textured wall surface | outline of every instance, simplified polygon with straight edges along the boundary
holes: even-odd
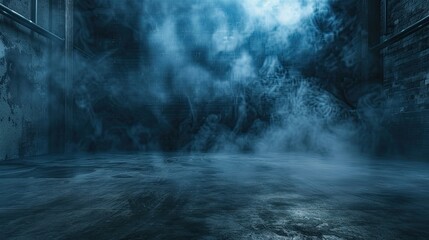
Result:
[[[44,154],[48,151],[48,132],[49,127],[48,108],[48,99],[49,51],[49,42],[45,38],[38,35],[8,19],[1,15],[0,18],[0,159],[14,158]],[[2,3],[19,13],[28,18],[31,16],[31,7],[30,0],[3,0]],[[48,18],[49,9],[47,5],[48,0],[39,1],[39,19]],[[47,28],[48,19],[43,19],[43,25]]]
[[[384,83],[389,99],[394,102],[392,110],[396,113],[393,126],[394,126],[393,132],[398,140],[404,143],[412,143],[402,146],[408,150],[420,152],[420,150],[427,151],[429,148],[429,26],[395,43],[388,47],[382,52],[384,69]],[[391,36],[410,26],[424,17],[429,15],[429,0],[392,0],[387,2],[387,5],[382,16],[386,20],[382,21],[385,37]]]
[[[386,0],[387,21],[386,30],[388,34],[396,33],[411,25],[424,17],[428,15],[428,11],[429,1],[427,0]]]

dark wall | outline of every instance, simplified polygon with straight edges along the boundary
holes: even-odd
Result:
[[[277,117],[283,121],[292,115],[286,112],[299,109],[296,105],[285,108],[296,97],[287,82],[294,81],[309,85],[312,95],[303,97],[311,100],[310,106],[304,105],[309,114],[296,119],[307,120],[320,113],[320,95],[330,100],[323,105],[331,115],[320,117],[324,120],[333,116],[332,112],[346,112],[347,117],[341,117],[360,138],[356,145],[381,145],[401,152],[421,152],[429,148],[429,26],[379,51],[369,49],[380,40],[388,39],[429,14],[429,0],[331,1],[327,4],[319,6],[297,26],[290,26],[293,31],[281,37],[283,31],[262,28],[249,35],[242,31],[246,25],[234,17],[239,16],[253,18],[241,4],[220,6],[218,10],[224,14],[225,25],[243,37],[243,41],[231,50],[214,39],[219,22],[216,18],[199,22],[204,31],[199,35],[191,28],[189,13],[200,19],[215,8],[208,0],[198,12],[190,13],[186,3],[177,3],[175,8],[156,1],[101,1],[75,0],[75,46],[89,54],[85,59],[75,54],[73,91],[74,108],[72,141],[78,150],[168,150],[187,149],[196,139],[227,135],[237,142],[244,138],[253,144],[254,131],[258,138],[269,133],[275,123],[285,134],[287,143],[291,124],[272,120]],[[53,149],[60,149],[64,142],[63,78],[64,74],[62,50],[53,48],[48,40],[0,16],[0,98],[0,158],[48,153],[48,142],[57,144]],[[39,0],[37,23],[59,35],[64,36],[64,5],[61,1]],[[1,1],[27,18],[33,18],[31,0],[9,1]],[[314,130],[311,138],[331,129],[339,129],[336,122]],[[232,86],[228,93],[217,97],[225,81]],[[267,106],[259,97],[266,96],[271,105]],[[279,109],[286,113],[280,117],[276,115]],[[296,137],[291,137],[290,142],[297,143]],[[273,94],[271,89],[282,89]],[[246,76],[246,66],[251,74]],[[209,40],[201,41],[204,36]]]
[[[0,14],[0,160],[4,159],[45,154],[49,153],[49,126],[52,122],[50,116],[50,104],[51,96],[49,79],[59,82],[63,71],[61,61],[50,62],[54,54],[58,54],[57,49],[53,49],[50,41]],[[49,6],[50,0],[39,0],[37,22],[41,26],[63,37],[63,23],[64,15],[61,11],[61,5]],[[31,0],[2,0],[0,2],[25,17],[36,21]],[[54,74],[56,77],[51,78]]]
[[[389,109],[395,114],[392,120],[393,126],[391,130],[402,151],[417,153],[422,152],[427,152],[429,148],[429,25],[417,32],[408,36],[397,42],[390,45],[381,52],[383,59],[384,88],[386,89],[389,100],[396,103]],[[382,18],[381,27],[384,31],[384,39],[391,37],[425,17],[429,15],[429,0],[384,0],[382,3]]]

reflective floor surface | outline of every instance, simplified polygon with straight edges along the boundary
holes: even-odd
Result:
[[[258,155],[208,154],[190,155],[145,153],[141,154],[113,154],[67,157],[45,157],[0,162],[0,239],[429,239],[429,163],[406,160],[387,160],[344,157],[325,157],[309,155],[289,154]]]

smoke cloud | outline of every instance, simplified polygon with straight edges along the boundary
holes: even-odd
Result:
[[[82,59],[77,60],[76,104],[80,114],[75,126],[79,131],[75,140],[77,148],[87,150],[238,151],[310,151],[330,153],[340,150],[356,150],[356,146],[366,149],[376,148],[377,140],[369,139],[367,134],[368,126],[376,130],[384,121],[386,113],[373,110],[380,108],[380,104],[374,106],[373,102],[384,101],[370,97],[350,99],[344,93],[349,82],[355,82],[358,74],[357,54],[360,42],[354,37],[362,31],[356,20],[356,10],[352,1],[306,0],[276,0],[162,1],[148,0],[144,1],[93,1],[85,8],[98,9],[101,21],[91,26],[110,28],[115,19],[122,22],[121,28],[126,30],[131,39],[123,40],[131,45],[112,48],[107,43],[91,61]],[[88,38],[96,29],[79,27],[77,41],[82,47],[93,51],[94,39]],[[134,56],[134,61],[118,63],[118,56]],[[82,12],[78,19],[84,24],[86,15]],[[380,89],[374,88],[372,92],[380,93]]]

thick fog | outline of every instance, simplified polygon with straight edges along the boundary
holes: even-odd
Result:
[[[388,118],[387,105],[379,86],[372,83],[363,83],[359,66],[364,30],[358,23],[358,8],[353,1],[311,0],[280,0],[156,1],[112,1],[81,1],[76,16],[76,44],[94,55],[91,59],[77,56],[74,66],[76,77],[74,92],[76,106],[74,143],[77,149],[90,151],[131,150],[260,152],[299,151],[326,153],[350,151],[385,152],[389,141],[383,126]],[[107,33],[112,32],[121,36],[114,42],[93,37]]]

